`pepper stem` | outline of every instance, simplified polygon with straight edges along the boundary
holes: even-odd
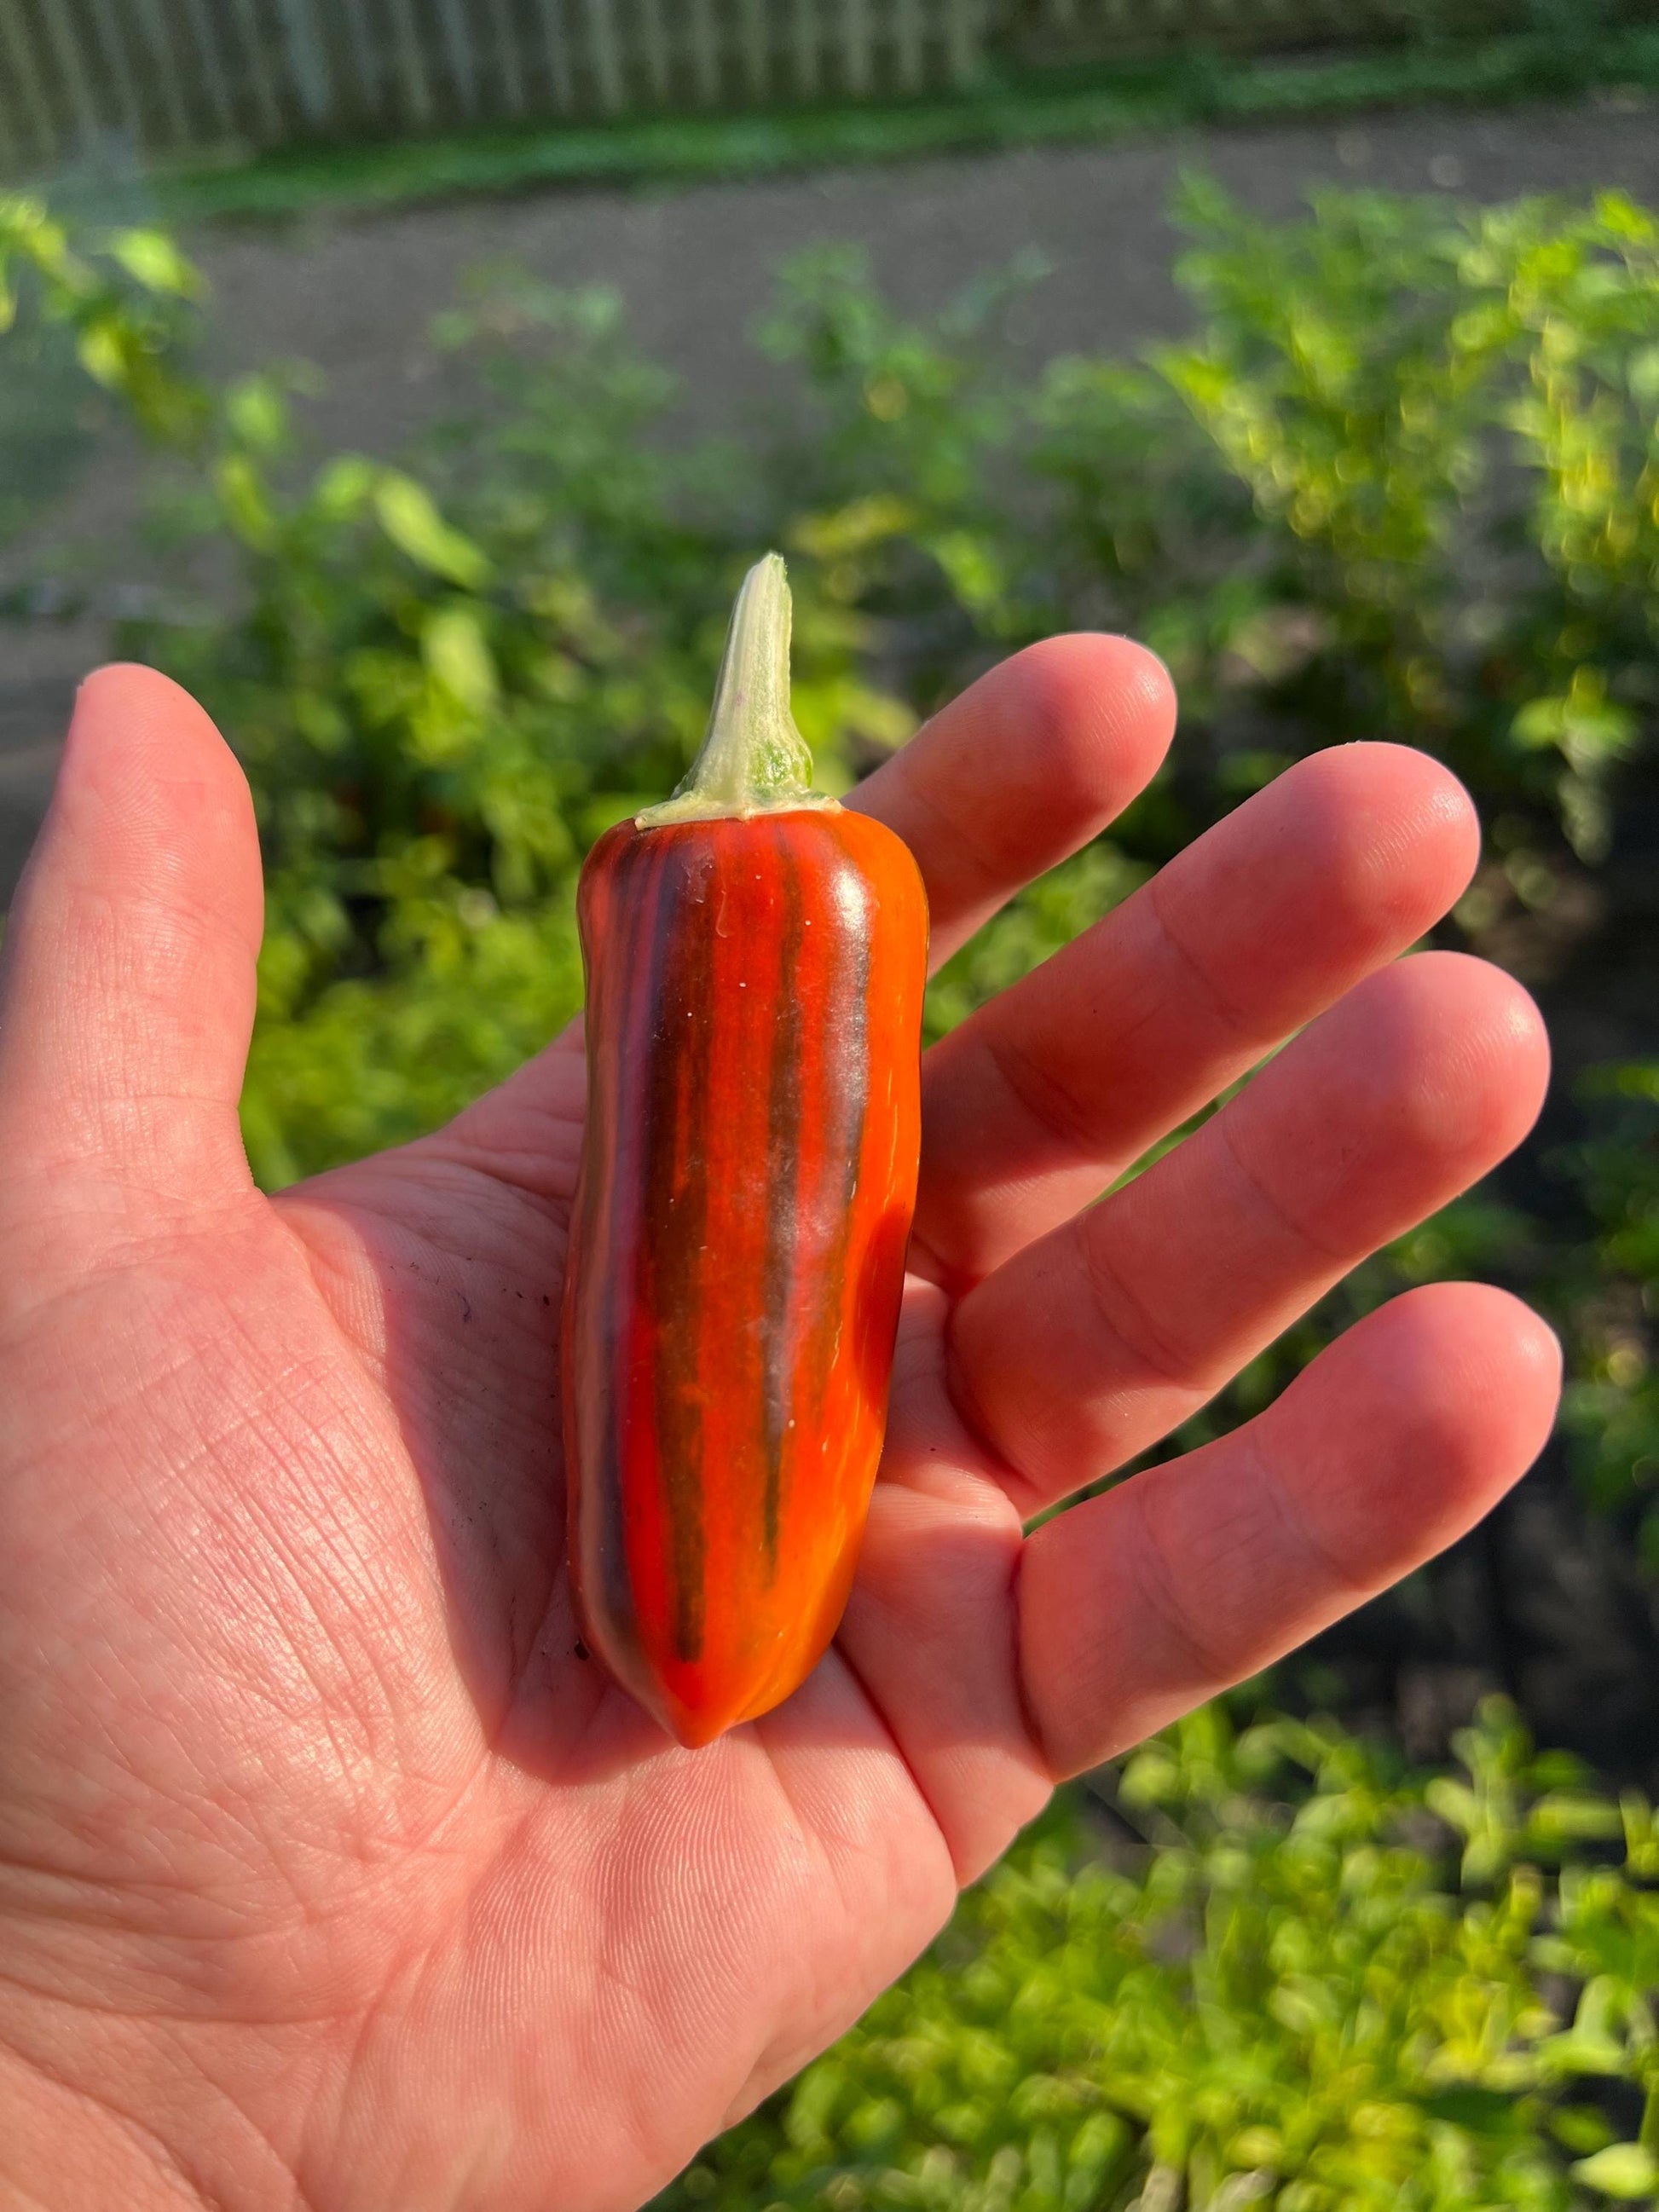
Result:
[[[707,733],[690,769],[668,800],[645,809],[634,818],[641,830],[699,819],[746,818],[765,812],[805,809],[837,811],[838,801],[811,788],[811,756],[793,719],[790,705],[791,599],[783,558],[774,551],[750,568],[738,592],[730,622]]]

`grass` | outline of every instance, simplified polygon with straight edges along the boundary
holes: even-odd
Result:
[[[913,155],[1114,140],[1192,125],[1281,120],[1408,104],[1559,99],[1601,88],[1659,89],[1659,27],[1580,33],[1535,33],[1462,42],[1289,58],[1193,56],[1113,69],[1001,76],[958,95],[904,102],[718,117],[685,115],[369,145],[291,148],[233,167],[173,170],[150,179],[161,215],[180,222],[213,216],[284,219],[321,208],[371,210],[472,193],[495,194],[549,186],[746,178],[815,167],[894,160]]]

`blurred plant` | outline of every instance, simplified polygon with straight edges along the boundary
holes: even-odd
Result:
[[[1127,2206],[1288,2212],[1443,2212],[1500,2206],[1538,2212],[1650,2199],[1659,2185],[1659,2051],[1650,2005],[1659,1978],[1659,1842],[1646,1800],[1597,1796],[1571,1759],[1535,1754],[1510,1710],[1494,1699],[1456,1743],[1462,1771],[1424,1778],[1330,1724],[1270,1718],[1237,1730],[1220,1706],[1196,1714],[1090,1785],[1110,1808],[1103,1838],[1088,1794],[1063,1802],[964,1902],[932,1953],[831,2051],[702,2156],[658,2203],[662,2212],[938,2208],[938,2212],[1115,2212]]]
[[[1659,1370],[1655,1365],[1659,1316],[1659,1063],[1644,1061],[1600,1071],[1583,1087],[1598,1127],[1560,1162],[1583,1194],[1595,1230],[1590,1240],[1567,1253],[1553,1303],[1570,1336],[1574,1364],[1563,1413],[1575,1461],[1591,1502],[1626,1526],[1649,1571],[1659,1573]]]
[[[570,894],[581,851],[612,820],[671,788],[702,732],[731,590],[752,542],[739,495],[664,459],[651,434],[672,387],[622,346],[615,301],[497,280],[440,327],[443,344],[476,357],[497,399],[444,429],[407,469],[349,454],[307,464],[283,379],[256,375],[216,394],[166,512],[173,595],[166,617],[128,624],[123,642],[190,684],[233,735],[252,781],[264,849],[269,914],[243,1121],[257,1172],[270,1184],[432,1125],[534,1050],[580,1001]],[[858,675],[869,623],[815,592],[809,576],[797,596],[797,712],[828,788],[846,784],[848,744],[880,747],[908,733],[908,714]],[[227,545],[237,564],[235,613],[219,613]]]
[[[924,1036],[931,1042],[1084,931],[1135,889],[1149,872],[1103,838],[1028,887],[1012,902],[994,927],[981,932],[941,967],[929,988]]]
[[[189,324],[183,309],[201,296],[201,279],[167,233],[155,228],[117,228],[74,240],[40,199],[24,196],[0,196],[0,333],[18,343],[39,324],[64,326],[73,334],[76,360],[94,382],[125,398],[142,428],[161,441],[191,442],[207,415],[206,394],[181,370],[176,356]]]
[[[126,406],[149,436],[167,443],[189,443],[199,428],[205,395],[178,369],[175,357],[189,330],[189,307],[199,294],[199,280],[171,240],[159,230],[127,227],[75,237],[38,198],[0,194],[0,336],[7,364],[0,391],[0,544],[21,527],[41,497],[59,481],[83,443],[88,428],[90,388],[74,374],[77,365],[101,392]]]
[[[1656,703],[1654,579],[1659,569],[1655,400],[1659,398],[1659,235],[1650,216],[1613,193],[1584,216],[1534,201],[1446,217],[1433,207],[1359,193],[1318,201],[1313,224],[1276,228],[1242,216],[1212,188],[1190,185],[1186,214],[1203,234],[1182,274],[1205,318],[1202,343],[1163,354],[1161,366],[1275,531],[1258,557],[1260,603],[1246,626],[1293,606],[1310,648],[1295,672],[1244,656],[1270,686],[1287,682],[1304,713],[1346,712],[1349,728],[1413,728],[1496,799],[1510,788],[1553,787],[1570,841],[1583,858],[1606,850],[1606,773],[1635,738],[1639,711]]]
[[[960,674],[954,659],[976,639],[1018,641],[1019,540],[1006,532],[1007,471],[995,464],[1016,447],[1022,400],[999,371],[995,346],[1003,311],[1047,270],[1035,252],[975,284],[930,325],[905,321],[873,289],[866,256],[854,247],[810,249],[785,264],[773,310],[759,325],[758,341],[773,359],[800,371],[805,412],[796,432],[771,459],[770,499],[791,520],[787,534],[795,548],[823,568],[829,586],[843,600],[867,599],[904,612],[913,653],[924,645],[936,683]]]
[[[904,325],[871,295],[855,257],[816,255],[794,269],[766,336],[774,352],[807,368],[817,398],[809,453],[791,455],[788,479],[826,502],[849,479],[866,494],[847,512],[872,594],[904,588],[939,632],[1001,646],[1080,619],[1134,629],[1166,655],[1182,686],[1191,745],[1209,755],[1207,787],[1186,795],[1209,813],[1333,734],[1404,732],[1445,757],[1493,805],[1532,806],[1539,836],[1553,814],[1581,859],[1600,860],[1608,838],[1607,778],[1659,702],[1659,234],[1650,215],[1613,193],[1584,213],[1540,200],[1479,210],[1358,192],[1321,196],[1310,222],[1273,225],[1245,215],[1210,183],[1190,179],[1176,211],[1196,240],[1177,271],[1200,317],[1194,341],[1158,349],[1144,367],[1077,358],[1054,363],[1033,393],[1004,388],[984,329],[994,293],[933,327]]]

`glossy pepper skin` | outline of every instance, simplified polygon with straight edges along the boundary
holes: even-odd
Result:
[[[817,799],[793,806],[781,802],[741,813],[686,812],[686,797],[607,833],[589,854],[578,897],[587,991],[588,1114],[566,1295],[562,1369],[571,1565],[583,1637],[616,1678],[685,1744],[698,1745],[780,1703],[806,1676],[835,1633],[847,1596],[880,1451],[920,1145],[919,1041],[927,945],[926,898],[909,850],[884,826]],[[780,562],[750,620],[775,627]]]

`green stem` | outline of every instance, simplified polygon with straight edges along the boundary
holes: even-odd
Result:
[[[811,754],[793,720],[790,705],[791,597],[782,556],[770,552],[747,572],[733,607],[707,733],[693,764],[669,800],[643,810],[635,819],[641,830],[693,820],[750,817],[757,814],[799,809],[836,811],[838,801],[811,788]]]

